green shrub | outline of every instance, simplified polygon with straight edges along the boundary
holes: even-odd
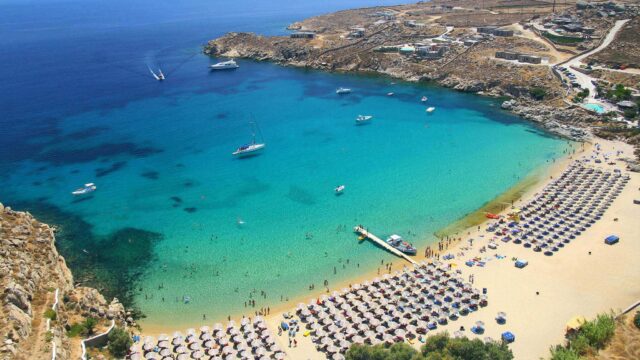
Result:
[[[538,87],[534,87],[529,90],[529,94],[532,95],[530,96],[536,100],[543,100],[547,93],[545,89],[543,88]]]
[[[108,338],[108,347],[109,351],[114,357],[118,358],[122,358],[126,355],[129,348],[131,347],[132,343],[131,337],[129,335],[123,328],[116,327],[109,333]]]
[[[640,311],[637,311],[634,317],[634,323],[637,328],[640,329]]]
[[[53,336],[54,336],[52,332],[51,331],[47,331],[45,334],[45,342],[49,343],[50,342],[53,340]]]
[[[44,313],[44,317],[51,320],[51,321],[55,321],[57,318],[57,314],[55,310],[51,309],[47,309]]]
[[[82,324],[83,330],[84,328],[83,334],[88,336],[93,335],[95,330],[95,326],[97,325],[97,319],[91,317],[87,317]]]
[[[75,337],[80,336],[84,331],[84,327],[81,325],[83,324],[76,323],[71,325],[67,331],[67,335],[70,337]]]
[[[630,119],[634,119],[632,118],[636,117],[637,113],[636,109],[632,108],[628,108],[630,109],[625,109],[623,114],[625,118]]]
[[[551,352],[551,356],[550,360],[580,360],[580,357],[574,350],[565,348],[565,347],[558,345],[559,346],[552,347],[550,351]]]
[[[598,350],[604,348],[605,346],[614,334],[616,325],[613,315],[609,314],[600,314],[595,320],[586,322],[579,330],[579,334],[585,336],[590,346]]]

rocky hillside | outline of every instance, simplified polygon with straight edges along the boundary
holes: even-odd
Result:
[[[124,324],[125,314],[124,308],[115,298],[110,304],[94,289],[83,287],[74,287],[73,277],[64,260],[58,253],[55,247],[54,229],[47,225],[39,222],[28,213],[14,211],[0,204],[0,282],[2,290],[0,297],[2,308],[0,315],[0,334],[2,338],[0,345],[0,359],[51,359],[53,346],[55,342],[57,359],[70,359],[79,346],[79,339],[71,339],[66,335],[72,320],[78,322],[87,317],[113,319]],[[51,311],[53,304],[57,303],[55,312]]]

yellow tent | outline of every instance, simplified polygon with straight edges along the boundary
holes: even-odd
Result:
[[[566,331],[575,331],[579,329],[587,320],[584,316],[576,316],[569,320],[566,324]]]

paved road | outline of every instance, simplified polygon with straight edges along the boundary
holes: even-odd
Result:
[[[604,49],[611,44],[617,34],[621,29],[630,19],[625,20],[618,20],[606,36],[601,45],[589,51],[574,58],[563,65],[568,68],[570,72],[574,74],[576,78],[576,82],[580,84],[583,89],[588,89],[590,92],[586,102],[595,101],[594,96],[595,98],[596,88],[592,82],[593,78],[590,76],[581,72],[574,70],[570,67],[579,67],[584,59]]]

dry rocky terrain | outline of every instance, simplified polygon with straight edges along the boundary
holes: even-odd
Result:
[[[0,282],[2,290],[0,297],[2,308],[0,316],[0,332],[2,339],[0,346],[0,359],[51,359],[53,346],[55,342],[57,359],[66,359],[77,358],[80,347],[80,339],[67,337],[68,326],[72,323],[80,322],[89,316],[104,321],[113,319],[122,324],[125,319],[125,308],[115,299],[110,303],[95,289],[84,287],[75,287],[72,274],[67,267],[64,258],[56,251],[54,229],[47,225],[39,222],[28,213],[14,211],[0,204]],[[56,303],[56,290],[58,290],[55,318],[49,322],[44,313]]]

